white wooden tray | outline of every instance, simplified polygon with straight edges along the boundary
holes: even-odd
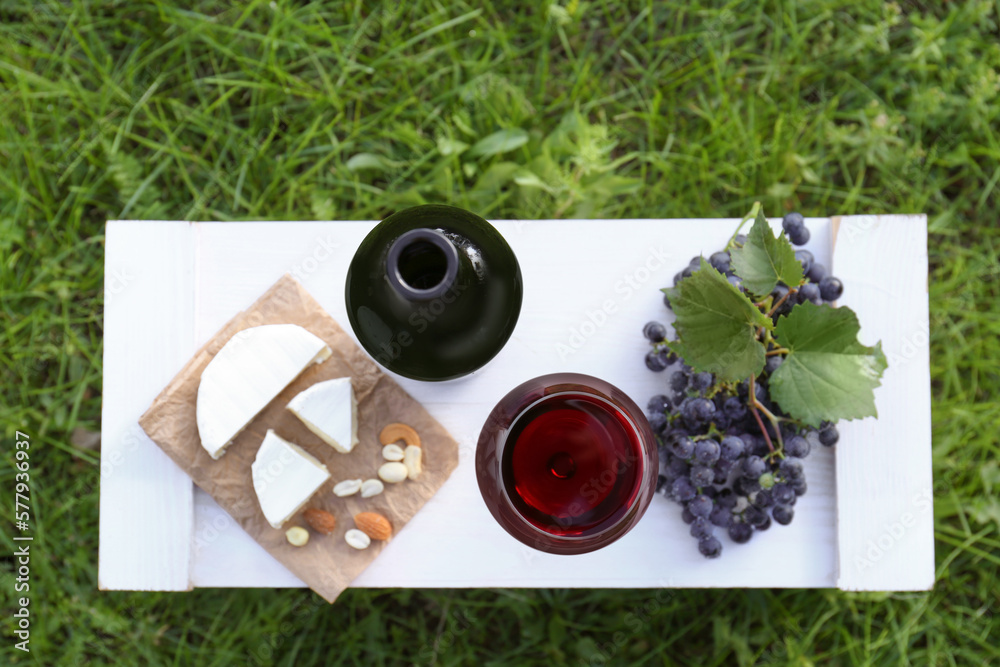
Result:
[[[490,516],[476,486],[473,454],[481,426],[494,404],[520,381],[549,372],[575,371],[599,376],[620,387],[641,405],[663,388],[664,376],[645,370],[642,325],[650,319],[670,321],[659,291],[693,256],[722,248],[736,226],[736,220],[597,220],[495,221],[520,260],[525,286],[523,310],[512,339],[491,363],[470,377],[438,385],[397,378],[461,443],[459,466],[449,481],[354,584],[368,587],[832,587],[853,590],[923,590],[932,587],[934,576],[927,276],[926,217],[921,215],[807,219],[813,238],[808,248],[845,282],[843,303],[859,313],[864,344],[881,340],[890,364],[876,397],[880,418],[842,423],[839,446],[814,452],[807,461],[808,493],[800,499],[792,525],[776,526],[742,546],[723,538],[723,557],[709,561],[700,556],[675,504],[658,495],[640,524],[616,544],[591,554],[568,557],[539,553],[510,538]],[[288,587],[304,585],[253,541],[143,434],[136,421],[152,400],[203,342],[283,274],[292,273],[349,332],[344,300],[344,276],[355,250],[375,222],[296,222],[196,223],[156,221],[111,221],[106,231],[104,350],[99,586],[107,590],[188,590],[194,587]]]

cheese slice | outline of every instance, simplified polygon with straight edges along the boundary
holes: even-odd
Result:
[[[203,448],[215,459],[219,459],[233,439],[248,425],[250,421],[309,365],[322,362],[331,355],[331,349],[319,338],[296,324],[276,324],[250,328],[239,332],[229,339],[202,372],[197,397],[197,424]]]
[[[251,467],[253,486],[265,518],[274,528],[278,528],[307,503],[310,497],[331,477],[326,466],[298,446],[282,438],[269,429]]]
[[[344,453],[349,453],[358,442],[357,400],[354,396],[350,377],[344,377],[316,383],[293,398],[286,407],[295,415],[314,433],[338,451]]]

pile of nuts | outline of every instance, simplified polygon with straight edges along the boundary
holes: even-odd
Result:
[[[420,437],[413,428],[401,423],[392,423],[382,429],[379,438],[385,463],[376,472],[381,480],[373,478],[365,480],[357,479],[341,481],[334,486],[333,493],[339,497],[347,497],[360,492],[362,498],[368,498],[382,493],[384,489],[383,481],[387,483],[399,483],[407,479],[417,479],[422,472],[422,452]],[[388,540],[392,534],[392,526],[387,518],[375,512],[362,512],[354,516],[356,528],[346,531],[345,540],[349,546],[359,550],[367,548],[373,540]],[[336,518],[327,511],[316,508],[308,508],[303,514],[304,521],[315,531],[321,534],[332,534],[336,524]],[[294,546],[304,546],[309,541],[309,532],[302,527],[294,526],[286,531],[286,540]],[[399,446],[401,441],[406,447]]]
[[[333,491],[339,498],[353,495],[359,491],[364,499],[381,493],[384,489],[383,481],[387,483],[399,483],[407,479],[417,479],[422,472],[422,451],[420,437],[412,427],[399,423],[392,423],[382,429],[379,439],[383,446],[382,454],[386,462],[378,469],[377,474],[382,481],[373,478],[366,480],[356,479],[342,481],[335,485]],[[402,447],[397,442],[403,442],[406,448]]]

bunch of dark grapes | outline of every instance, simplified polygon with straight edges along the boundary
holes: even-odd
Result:
[[[786,525],[793,521],[796,499],[807,491],[803,461],[816,446],[833,446],[839,438],[835,424],[823,423],[818,430],[793,421],[770,399],[769,379],[785,359],[779,354],[768,356],[764,371],[752,384],[756,402],[749,401],[751,382],[719,383],[712,373],[696,372],[666,347],[666,327],[658,322],[648,322],[642,331],[653,347],[646,357],[647,368],[658,373],[671,368],[664,392],[650,398],[647,407],[649,423],[659,441],[660,467],[657,490],[677,502],[702,555],[710,559],[721,555],[722,545],[714,530],[725,531],[734,542],[743,544],[775,523]],[[809,301],[818,304],[837,300],[843,292],[842,284],[805,249],[796,252],[808,281],[791,295],[788,287],[780,283],[761,307],[775,319],[789,312],[794,304]],[[801,214],[790,213],[783,218],[783,230],[793,245],[802,246],[810,239]],[[712,254],[708,262],[740,290],[742,281],[731,270],[728,250]],[[700,256],[674,278],[675,286],[699,268]],[[760,414],[765,410],[781,421],[778,429]],[[745,243],[746,238],[739,234],[732,242],[736,247]]]

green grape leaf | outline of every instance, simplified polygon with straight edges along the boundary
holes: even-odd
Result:
[[[677,287],[664,289],[676,318],[674,326],[678,339],[668,346],[698,372],[712,371],[720,381],[736,381],[761,372],[765,361],[764,347],[757,339],[757,332],[760,327],[770,330],[773,326],[771,321],[742,293],[702,257],[699,269],[679,283]]]
[[[784,234],[775,237],[763,213],[759,211],[744,245],[731,251],[732,265],[733,270],[743,281],[744,286],[753,294],[760,296],[768,295],[775,287],[779,281],[790,287],[797,287],[803,282],[803,273],[801,263],[796,259],[794,250]]]
[[[782,365],[770,376],[770,395],[790,416],[816,428],[824,419],[831,422],[877,416],[873,390],[881,384],[881,377],[888,365],[880,343],[871,348],[863,345],[856,339],[860,328],[856,314],[847,307],[819,306],[806,302],[793,308],[790,314],[779,319],[775,329],[775,338],[780,345],[790,350]]]

